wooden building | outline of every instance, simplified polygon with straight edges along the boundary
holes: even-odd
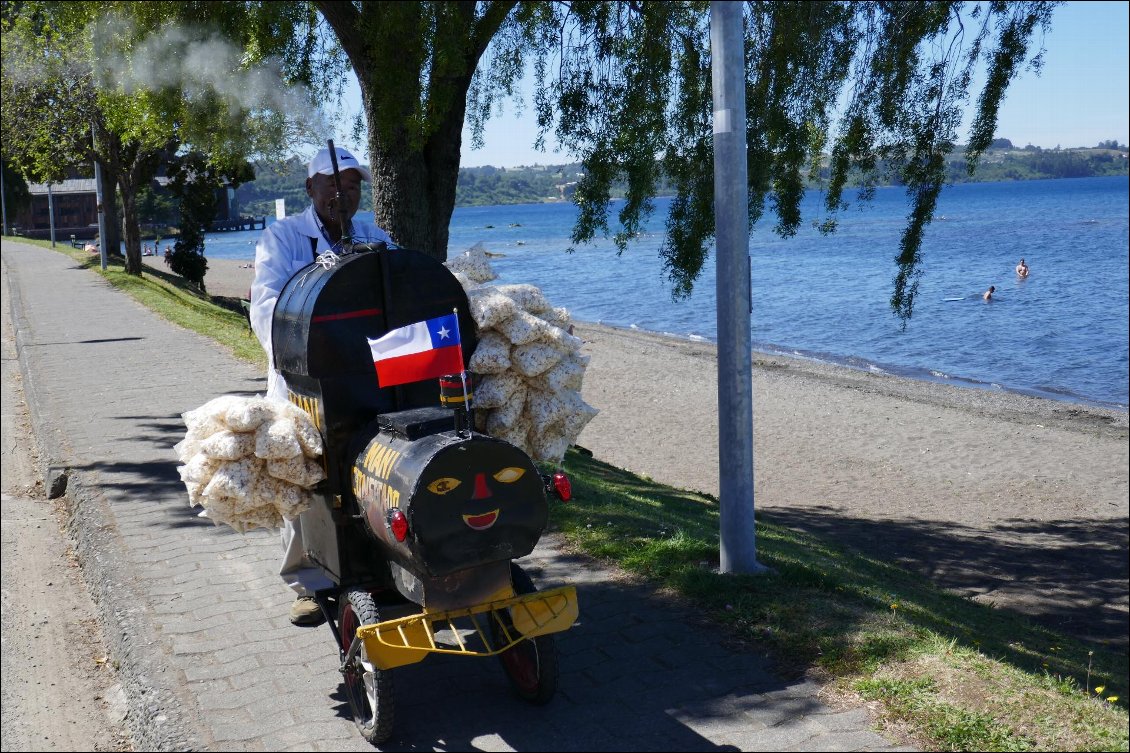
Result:
[[[51,184],[49,201],[47,184],[29,184],[30,204],[26,209],[12,219],[12,232],[29,238],[50,239],[49,204],[53,205],[55,217],[55,236],[57,241],[67,241],[72,234],[78,239],[94,239],[98,232],[98,220],[95,182],[93,178],[69,178],[59,183]]]

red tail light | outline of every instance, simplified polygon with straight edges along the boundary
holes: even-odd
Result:
[[[394,508],[388,512],[388,525],[397,542],[403,542],[407,536],[409,527],[407,519],[404,513],[398,508]]]
[[[572,497],[571,483],[567,475],[563,472],[554,472],[552,481],[554,490],[561,501],[566,502],[570,501]]]

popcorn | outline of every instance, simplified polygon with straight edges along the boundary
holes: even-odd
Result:
[[[519,310],[514,301],[491,287],[479,287],[466,291],[472,316],[480,330],[490,329],[495,327],[500,323],[514,316]]]
[[[584,372],[587,362],[587,355],[579,358],[574,355],[570,355],[545,372],[528,380],[531,386],[544,392],[559,393],[569,390],[577,391],[581,389]],[[586,361],[582,361],[583,357]]]
[[[184,465],[177,468],[183,482],[205,485],[210,481],[212,476],[224,461],[210,458],[202,453],[198,453]]]
[[[294,485],[305,488],[312,486],[327,476],[319,464],[300,455],[292,457],[267,461],[267,473],[274,478],[289,482]]]
[[[515,301],[520,309],[535,314],[552,310],[552,308],[538,287],[528,284],[506,284],[495,286],[498,291]]]
[[[491,268],[484,248],[480,242],[462,255],[449,260],[446,264],[451,271],[462,273],[473,282],[480,283],[490,282],[498,277]]]
[[[523,415],[528,389],[525,385],[520,385],[510,399],[495,410],[491,411],[487,420],[488,433],[494,435],[494,429],[509,429],[516,425],[519,419]]]
[[[514,315],[496,325],[496,330],[503,335],[514,345],[525,345],[545,337],[548,333],[549,326],[544,320],[519,309]]]
[[[511,367],[509,341],[502,335],[493,331],[486,331],[481,334],[478,344],[468,363],[468,370],[476,374],[485,375],[501,374]]]
[[[256,472],[261,472],[261,467],[256,467],[257,460],[253,458],[245,458],[241,460],[225,462],[216,470],[211,479],[203,491],[203,497],[224,497],[242,501],[248,499],[250,494],[252,478]]]
[[[242,533],[257,528],[279,528],[284,519],[294,519],[309,507],[311,500],[309,488],[326,477],[319,460],[324,451],[323,440],[309,415],[293,404],[252,397],[224,395],[183,414],[187,429],[185,438],[173,448],[183,465],[177,469],[186,486],[190,505],[205,507],[201,514],[218,525],[223,523]]]
[[[199,451],[211,458],[225,460],[236,460],[253,454],[255,446],[255,434],[239,433],[228,430],[223,430],[216,433],[199,443]]]
[[[227,427],[235,431],[244,432],[256,430],[263,422],[274,417],[274,410],[269,401],[264,398],[256,397],[231,403],[225,415]]]
[[[563,358],[563,353],[555,348],[545,344],[536,342],[516,347],[511,351],[511,360],[513,368],[517,373],[525,377],[535,377],[545,372],[558,363]]]
[[[589,356],[579,353],[584,341],[571,334],[568,309],[552,306],[536,286],[525,284],[488,285],[498,277],[490,268],[488,252],[479,244],[447,264],[467,293],[471,311],[479,332],[479,343],[469,362],[470,370],[482,376],[475,391],[476,429],[520,447],[536,461],[559,464],[565,453],[597,411],[582,400],[580,391]]]
[[[523,387],[523,380],[515,373],[508,371],[501,374],[484,376],[476,388],[474,399],[475,406],[485,409],[502,407],[511,401],[518,389]],[[526,393],[522,392],[521,399],[525,398]]]
[[[313,424],[308,414],[296,405],[289,403],[280,403],[278,411],[281,416],[291,418],[295,426],[295,434],[304,455],[314,458],[322,456],[324,450],[322,438],[320,433]]]
[[[253,452],[256,457],[271,460],[291,458],[302,455],[302,448],[297,438],[295,425],[293,420],[289,418],[279,418],[268,424],[264,423],[255,431]]]

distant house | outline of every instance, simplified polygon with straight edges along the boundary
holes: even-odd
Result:
[[[14,217],[13,231],[30,238],[46,239],[50,237],[49,203],[54,206],[56,240],[67,240],[71,234],[80,239],[93,239],[98,233],[98,220],[95,182],[93,178],[70,178],[50,186],[50,203],[47,184],[29,184],[30,203],[26,209]]]
[[[46,239],[50,238],[49,204],[53,204],[55,216],[55,233],[57,241],[68,240],[72,234],[77,239],[94,239],[98,234],[97,195],[94,178],[67,178],[63,182],[51,184],[49,201],[47,184],[31,183],[28,187],[31,200],[28,208],[13,218],[13,231],[28,238]],[[250,218],[240,218],[234,189],[229,186],[217,190],[217,206],[213,225],[225,230],[227,225],[242,220],[249,223]],[[165,190],[170,178],[158,175],[155,180],[159,190]]]

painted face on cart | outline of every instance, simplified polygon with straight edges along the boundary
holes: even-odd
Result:
[[[446,450],[435,457],[422,474],[413,503],[413,525],[422,550],[426,550],[433,567],[442,570],[456,567],[460,562],[481,557],[496,559],[517,556],[527,546],[531,547],[544,527],[548,510],[540,476],[526,454],[503,442],[474,441]]]

